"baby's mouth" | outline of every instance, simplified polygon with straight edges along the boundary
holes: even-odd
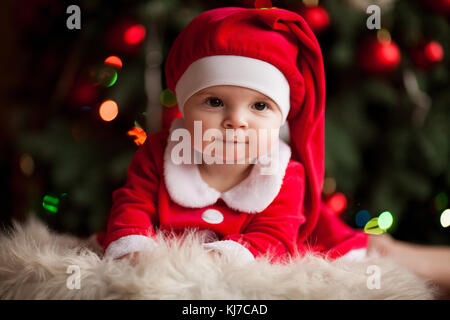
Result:
[[[224,140],[217,138],[215,139],[219,142],[220,142],[232,144],[248,144],[248,141],[241,141],[233,140],[227,141],[229,140]]]

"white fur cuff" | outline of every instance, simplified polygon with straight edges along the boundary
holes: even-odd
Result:
[[[203,246],[207,249],[215,250],[219,251],[229,257],[237,258],[241,261],[245,262],[249,262],[255,260],[254,256],[249,250],[239,243],[235,241],[231,240],[223,240],[221,241],[217,241],[208,243],[204,243]]]
[[[154,249],[157,245],[156,241],[149,237],[140,235],[128,235],[130,236],[125,236],[117,240],[110,243],[105,252],[104,258],[114,258],[112,259],[118,258],[126,254],[138,251],[150,251]]]

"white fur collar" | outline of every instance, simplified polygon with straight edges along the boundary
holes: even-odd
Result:
[[[257,161],[248,177],[240,183],[229,190],[225,192],[221,192],[211,187],[202,179],[197,164],[174,164],[171,157],[172,148],[180,141],[171,141],[171,135],[174,129],[180,128],[184,128],[184,120],[181,116],[173,121],[169,132],[168,141],[164,154],[164,175],[166,187],[173,201],[182,206],[193,208],[199,208],[214,204],[220,198],[231,208],[238,211],[253,213],[261,212],[268,207],[278,194],[281,188],[286,169],[291,156],[291,148],[279,137],[279,156],[273,156],[270,151],[267,156],[276,163],[268,162],[269,165]],[[273,174],[261,174],[267,171],[270,163],[275,170]]]

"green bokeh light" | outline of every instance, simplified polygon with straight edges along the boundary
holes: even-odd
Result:
[[[103,86],[106,87],[110,87],[116,83],[118,76],[118,75],[117,71],[113,68],[108,66],[105,66],[100,69],[98,73],[97,78],[98,83]]]
[[[60,201],[59,198],[48,195],[45,195],[43,199],[42,205],[45,210],[51,213],[55,213],[58,212],[58,206]]]
[[[166,89],[162,91],[160,97],[161,104],[166,107],[172,107],[177,104],[177,100],[175,95],[170,89]]]
[[[106,88],[107,87],[110,87],[116,83],[118,76],[117,72],[114,72],[109,82],[110,83],[105,83]]]
[[[378,217],[375,217],[368,221],[364,228],[364,232],[370,234],[381,234],[385,232],[384,230],[379,227],[378,221]]]
[[[447,195],[443,192],[441,192],[435,196],[434,201],[434,206],[437,211],[441,211],[445,209],[443,208],[446,208],[448,204],[448,199]]]
[[[391,213],[388,211],[384,211],[386,212],[381,213],[378,218],[378,225],[381,229],[385,230],[389,229],[392,225],[393,221],[393,217]]]

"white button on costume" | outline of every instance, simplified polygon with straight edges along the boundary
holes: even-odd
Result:
[[[224,219],[223,215],[220,211],[213,209],[206,209],[202,214],[202,219],[206,222],[207,222],[211,224],[217,224],[221,223]]]

